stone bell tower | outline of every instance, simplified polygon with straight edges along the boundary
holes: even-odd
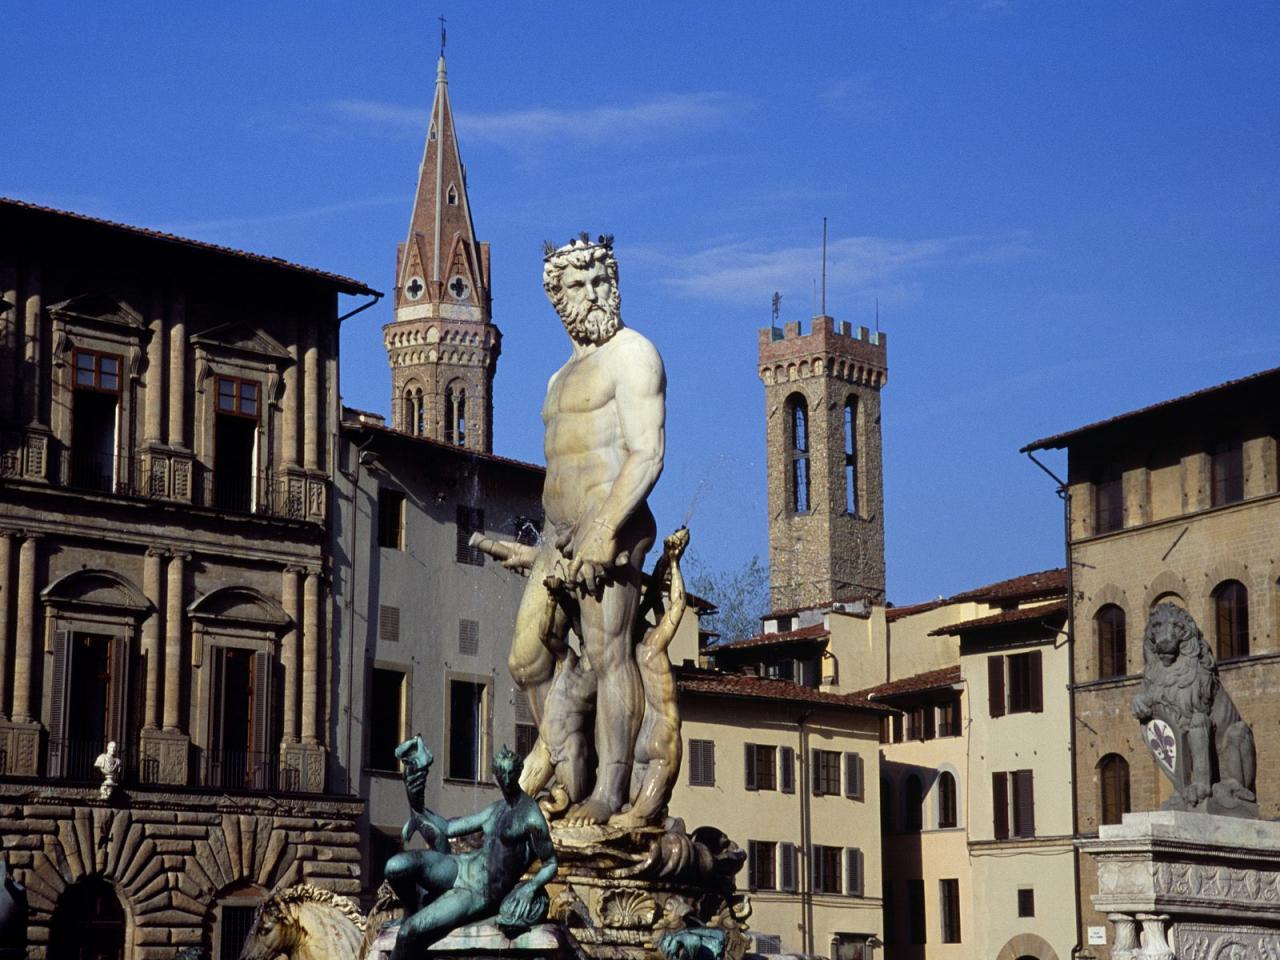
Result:
[[[887,344],[885,335],[819,315],[812,322],[812,332],[804,336],[799,321],[766,328],[759,333],[759,374],[765,389],[771,603],[774,610],[823,606],[842,601],[884,602],[885,580],[880,392],[887,379]]]
[[[397,250],[393,321],[384,326],[384,340],[392,373],[392,426],[398,430],[483,452],[492,452],[492,385],[501,343],[501,333],[491,320],[489,244],[476,241],[448,91],[445,57],[438,60],[435,94],[408,234]]]

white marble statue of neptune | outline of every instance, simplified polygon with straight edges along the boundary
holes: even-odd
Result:
[[[585,236],[546,254],[543,285],[573,344],[570,358],[550,379],[542,412],[545,429],[544,541],[529,570],[530,578],[518,615],[509,663],[513,679],[526,692],[539,724],[558,660],[555,652],[571,628],[582,639],[585,657],[596,677],[594,743],[597,765],[590,796],[573,796],[567,820],[585,823],[604,823],[628,802],[634,746],[645,707],[633,640],[645,555],[655,540],[656,526],[645,499],[662,472],[665,443],[665,373],[657,350],[646,338],[621,324],[617,272],[610,236],[593,243]],[[560,599],[549,603],[552,589]]]

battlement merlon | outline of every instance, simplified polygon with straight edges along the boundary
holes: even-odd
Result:
[[[811,369],[815,361],[821,360],[825,371],[837,371],[841,365],[855,364],[863,375],[856,379],[867,379],[868,373],[881,387],[887,378],[887,334],[860,326],[854,327],[848,322],[836,322],[831,316],[819,316],[812,319],[812,333],[803,334],[801,322],[788,322],[781,328],[773,326],[759,330],[759,362],[762,378],[764,370],[786,365],[804,363]]]

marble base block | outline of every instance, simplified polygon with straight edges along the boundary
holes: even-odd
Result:
[[[454,960],[499,960],[571,960],[582,957],[575,949],[559,925],[547,923],[536,926],[513,938],[508,938],[501,929],[489,922],[461,927],[435,943],[422,952],[422,959],[435,958]],[[366,960],[385,960],[393,949],[399,927],[398,922],[382,930],[374,941]]]
[[[1096,909],[1107,915],[1113,926],[1111,953],[1112,960],[1254,960],[1280,956],[1280,823],[1182,811],[1158,811],[1125,815],[1121,824],[1100,827],[1098,838],[1078,841],[1079,848],[1096,860],[1099,892],[1091,898]]]

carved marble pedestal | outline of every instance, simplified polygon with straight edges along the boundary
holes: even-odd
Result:
[[[190,782],[190,740],[188,736],[180,732],[144,728],[140,734],[140,772],[143,783],[185,785]]]
[[[1264,960],[1280,956],[1280,823],[1176,811],[1126,814],[1122,824],[1101,827],[1098,838],[1078,842],[1080,849],[1095,858],[1098,872],[1098,893],[1092,897],[1095,908],[1106,914],[1113,927],[1112,960]]]
[[[0,772],[8,775],[33,777],[39,775],[41,726],[37,723],[0,719]]]

